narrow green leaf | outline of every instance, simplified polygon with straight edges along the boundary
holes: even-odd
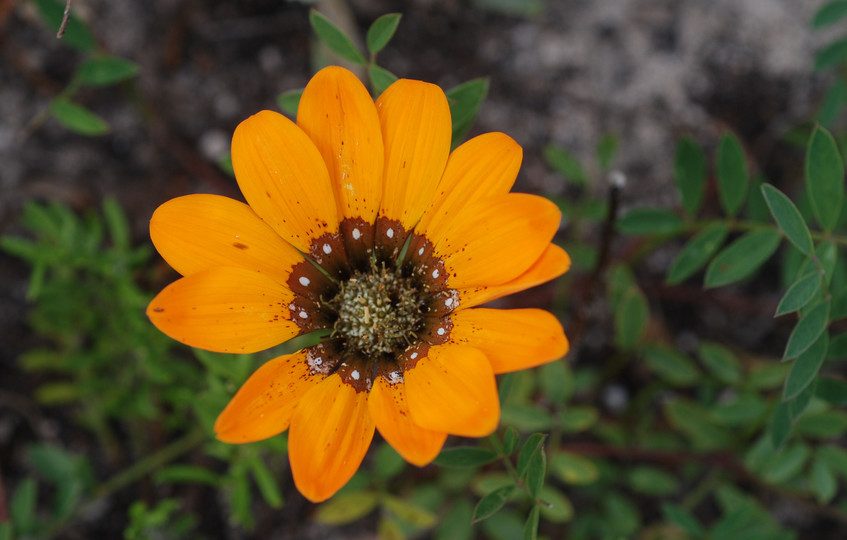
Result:
[[[794,362],[785,383],[784,400],[789,400],[800,394],[815,378],[825,358],[829,341],[827,332],[823,332],[815,342],[803,353],[798,356]]]
[[[86,24],[71,10],[69,20],[63,36],[62,41],[75,48],[82,51],[87,52],[93,51],[96,45],[94,38]],[[35,4],[45,21],[54,33],[58,32],[64,17],[64,11],[66,2],[57,0],[34,0]]]
[[[819,338],[826,328],[828,322],[828,318],[830,306],[830,301],[826,300],[821,302],[810,310],[795,326],[789,338],[783,358],[785,360],[797,357],[809,348]]]
[[[32,534],[37,530],[39,521],[36,515],[37,497],[37,484],[33,478],[25,478],[16,488],[10,502],[9,511],[11,519],[17,533],[22,537]]]
[[[254,456],[249,462],[250,468],[254,479],[265,502],[272,508],[281,508],[283,504],[283,496],[280,490],[276,479],[264,462],[259,456]]]
[[[601,171],[607,171],[617,155],[619,143],[619,138],[611,134],[606,134],[598,141],[596,149],[596,157],[598,166]]]
[[[552,523],[564,523],[574,518],[574,509],[570,500],[560,491],[549,484],[545,484],[541,490],[539,498],[544,504],[540,505],[541,514],[544,519]]]
[[[644,349],[645,361],[649,367],[662,378],[671,384],[677,386],[685,386],[690,385],[698,381],[701,377],[701,373],[694,363],[686,356],[673,349],[665,347],[653,346],[649,346]]]
[[[735,215],[743,203],[747,194],[748,174],[746,159],[743,148],[736,136],[730,133],[725,133],[721,139],[717,152],[717,175],[719,188],[720,200],[725,212],[730,216]]]
[[[347,35],[324,15],[313,8],[309,15],[309,19],[311,27],[320,40],[328,46],[331,50],[342,58],[359,65],[364,65],[368,62]]]
[[[772,484],[778,484],[786,482],[797,476],[802,470],[806,464],[810,456],[810,451],[808,446],[801,444],[795,444],[786,448],[781,452],[774,454],[763,468],[762,475],[766,481]]]
[[[204,467],[178,464],[165,467],[157,471],[154,475],[154,480],[157,484],[176,483],[189,483],[204,484],[214,486],[220,485],[221,481],[220,475]]]
[[[399,78],[397,76],[385,69],[374,64],[374,65],[369,66],[368,71],[374,94],[378,96],[382,93]]]
[[[543,485],[546,473],[547,463],[546,453],[543,446],[530,458],[526,472],[526,484],[531,495],[536,498],[539,497],[540,492]]]
[[[672,495],[678,491],[679,485],[675,476],[659,468],[648,466],[637,466],[628,474],[628,485],[636,492],[651,496],[661,497]]]
[[[523,535],[523,540],[538,540],[537,532],[540,514],[540,507],[536,504],[532,508],[524,526]]]
[[[820,503],[825,504],[829,503],[835,495],[837,491],[837,482],[833,470],[824,462],[820,460],[815,460],[813,464],[810,476],[810,483],[817,499]]]
[[[90,136],[106,134],[109,130],[109,125],[99,117],[85,108],[72,102],[65,98],[57,98],[50,101],[50,112],[57,120],[67,128],[77,133]]]
[[[789,401],[789,405],[792,421],[795,421],[803,415],[810,404],[815,394],[817,383],[814,379],[811,383],[794,398]]]
[[[399,13],[391,13],[380,16],[370,27],[367,32],[366,37],[367,48],[371,54],[375,54],[382,50],[392,38],[400,21],[402,15]]]
[[[741,381],[742,373],[741,365],[733,353],[728,349],[716,343],[703,342],[698,349],[699,356],[702,362],[715,378],[724,383],[729,385],[733,385],[737,384]]]
[[[131,247],[131,235],[129,222],[118,201],[113,197],[109,196],[104,199],[103,206],[103,214],[109,233],[109,237],[114,247],[121,251],[129,251]]]
[[[374,457],[373,473],[381,480],[386,480],[394,477],[401,473],[407,462],[388,444],[384,443],[378,447]]]
[[[382,502],[383,506],[393,514],[403,521],[418,528],[431,528],[437,521],[437,516],[430,511],[409,501],[388,495],[384,497]]]
[[[503,438],[503,454],[507,456],[511,455],[515,450],[519,441],[520,436],[515,428],[510,426],[506,428]]]
[[[481,499],[475,508],[472,522],[477,523],[491,516],[501,509],[514,490],[514,485],[502,487],[490,493]]]
[[[543,157],[548,166],[552,168],[557,174],[561,175],[564,180],[580,186],[585,185],[587,180],[584,170],[578,159],[571,153],[564,149],[551,144],[546,144],[543,149]]]
[[[816,389],[816,397],[836,406],[842,406],[847,405],[847,384],[843,381],[826,377],[822,377],[818,381]]]
[[[788,289],[778,305],[775,316],[779,316],[796,311],[806,306],[811,300],[815,298],[821,287],[821,275],[816,271],[801,277]]]
[[[296,117],[299,106],[299,103],[304,89],[293,89],[280,94],[277,98],[277,103],[281,110],[288,115]]]
[[[793,426],[790,410],[790,402],[785,402],[779,401],[777,405],[772,417],[770,425],[770,430],[771,442],[774,449],[779,449],[786,441],[791,433]]]
[[[711,408],[711,418],[717,423],[723,426],[744,426],[760,420],[769,409],[769,403],[754,393],[747,392],[738,394],[729,401],[722,401]]]
[[[816,116],[816,121],[825,126],[831,124],[838,116],[840,112],[847,103],[847,82],[843,79],[839,77],[832,86],[826,93],[818,109]]]
[[[847,479],[847,450],[835,445],[822,445],[817,448],[815,458],[825,463],[834,471],[842,477]]]
[[[843,436],[847,431],[847,413],[839,410],[827,410],[813,414],[808,413],[798,420],[796,426],[798,433],[806,437],[825,439],[831,439]]]
[[[817,70],[827,69],[839,65],[847,59],[847,40],[842,39],[829,44],[816,54],[814,68]]]
[[[435,458],[434,463],[447,467],[477,467],[491,462],[498,458],[497,453],[491,450],[477,447],[454,447],[442,450],[440,454]]]
[[[705,287],[709,288],[723,286],[743,279],[755,273],[758,268],[765,263],[776,250],[782,238],[776,229],[762,229],[750,232],[737,239],[719,253],[711,262],[707,268],[705,278]]]
[[[691,536],[696,538],[703,536],[704,532],[702,525],[699,522],[689,511],[680,506],[667,503],[662,505],[662,511],[666,519],[674,523],[680,527]]]
[[[574,485],[585,485],[593,483],[599,478],[599,471],[596,465],[589,459],[578,455],[565,452],[556,452],[551,454],[549,462],[549,466],[552,473],[563,482]]]
[[[138,67],[134,63],[119,57],[107,55],[103,56],[97,56],[86,61],[78,67],[76,74],[77,80],[89,86],[105,86],[114,84],[134,77],[138,72]]]
[[[320,505],[315,514],[315,521],[329,525],[340,525],[353,522],[368,514],[376,508],[379,502],[379,494],[369,491],[357,491],[338,494],[327,502]]]
[[[453,504],[441,521],[439,525],[435,536],[435,540],[471,540],[472,536],[472,528],[471,524],[473,508],[467,499],[462,498]]]
[[[698,403],[683,399],[676,399],[665,403],[663,408],[665,415],[672,426],[689,438],[695,448],[701,450],[715,450],[729,444],[732,439],[732,433],[727,429],[716,424],[709,410]]]
[[[469,130],[488,92],[489,82],[487,78],[477,78],[465,82],[451,89],[446,92],[452,117],[452,140],[451,147],[457,146]]]
[[[805,168],[806,186],[813,212],[818,222],[824,230],[831,231],[835,226],[841,211],[844,194],[844,165],[836,142],[827,130],[817,125],[811,136],[807,147]]]
[[[584,406],[572,406],[565,409],[560,415],[560,425],[563,431],[567,433],[575,433],[584,431],[590,428],[598,421],[599,414],[596,408]]]
[[[824,4],[815,14],[812,21],[813,28],[819,28],[830,25],[837,22],[847,16],[847,1],[843,0],[836,0]]]
[[[809,230],[799,211],[792,201],[778,189],[768,184],[762,184],[761,191],[776,222],[791,243],[804,254],[811,256],[814,252],[814,248]]]
[[[553,422],[552,414],[548,411],[536,405],[522,404],[512,404],[503,405],[501,409],[501,422],[507,424],[513,425],[524,431],[536,431],[549,430]]]
[[[523,478],[523,477],[530,462],[534,455],[541,451],[542,448],[547,435],[542,433],[534,433],[528,437],[527,441],[525,442],[520,451],[517,464],[517,473],[519,478]]]
[[[623,349],[630,349],[637,344],[646,328],[649,317],[649,308],[646,297],[638,287],[632,286],[623,293],[620,300],[616,306],[614,314],[616,344]]]
[[[683,248],[675,258],[668,272],[666,280],[670,284],[676,284],[680,283],[702,268],[724,243],[728,234],[729,229],[725,222],[718,222],[708,226],[692,238]]]
[[[674,165],[674,178],[681,197],[683,207],[686,213],[691,216],[696,215],[702,204],[706,179],[706,160],[701,147],[688,137],[684,137],[677,143]]]
[[[681,230],[684,224],[682,219],[677,215],[669,210],[661,208],[654,208],[641,207],[634,208],[618,220],[618,229],[621,233],[631,235],[666,235],[673,234]]]

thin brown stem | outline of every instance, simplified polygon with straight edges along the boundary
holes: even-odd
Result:
[[[70,13],[72,0],[66,0],[66,4],[62,20],[59,28],[57,34],[57,39],[61,39],[65,33],[70,17]]]

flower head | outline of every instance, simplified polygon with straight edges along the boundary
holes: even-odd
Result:
[[[324,331],[320,344],[268,361],[248,379],[218,418],[214,428],[220,441],[241,443],[265,439],[289,429],[289,454],[295,485],[310,501],[324,501],[344,485],[360,465],[376,429],[407,461],[422,467],[437,456],[448,434],[472,437],[489,435],[498,425],[500,410],[494,375],[546,363],[565,354],[568,345],[560,324],[549,312],[535,309],[500,310],[475,307],[491,300],[545,282],[566,272],[570,262],[566,253],[551,242],[561,217],[557,207],[543,197],[509,192],[519,169],[523,151],[511,138],[498,132],[477,136],[450,152],[451,120],[446,96],[436,85],[399,79],[374,102],[354,74],[336,66],[318,72],[302,94],[296,124],[275,112],[263,111],[239,124],[232,141],[232,160],[238,184],[248,204],[215,195],[187,195],[161,205],[151,219],[151,236],[158,251],[183,277],[164,289],[148,306],[148,316],[161,331],[186,344],[213,351],[246,353],[264,350],[301,334]]]

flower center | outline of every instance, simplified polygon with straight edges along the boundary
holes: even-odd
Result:
[[[333,333],[344,340],[348,353],[358,352],[367,357],[388,353],[400,352],[416,341],[423,322],[423,302],[420,292],[411,279],[402,275],[399,269],[388,267],[383,263],[371,262],[371,272],[356,272],[348,279],[340,283],[340,290],[330,302],[338,314]]]

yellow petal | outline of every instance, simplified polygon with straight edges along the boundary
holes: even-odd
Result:
[[[481,351],[470,347],[451,344],[431,347],[426,358],[419,360],[413,368],[405,371],[406,396],[412,420],[422,428],[468,437],[481,437],[492,433],[498,425],[500,410],[495,378],[490,363]]]
[[[152,300],[147,309],[147,315],[157,328],[172,338],[191,346],[218,352],[249,353],[266,349],[279,344],[298,334],[298,326],[290,320],[289,305],[295,296],[289,289],[254,271],[231,267],[216,267],[183,277],[165,288]]]
[[[453,326],[450,336],[451,342],[470,346],[481,350],[491,363],[494,373],[497,374],[534,367],[562,357],[568,351],[568,343],[560,322],[549,312],[537,309],[521,309],[507,310],[478,308],[459,310],[451,315]]]
[[[409,414],[405,393],[405,385],[401,382],[390,384],[384,378],[379,376],[371,389],[368,403],[371,416],[374,420],[377,428],[385,440],[407,461],[417,466],[423,466],[431,462],[439,453],[446,438],[446,433],[433,431],[422,428],[413,422]]]
[[[443,260],[447,271],[449,287],[455,289],[482,286],[498,285],[515,278],[527,270],[541,255],[548,246],[558,227],[561,215],[559,209],[547,199],[534,195],[511,193],[482,199],[468,206],[453,220],[444,236],[435,246],[435,255]]]
[[[346,69],[334,65],[320,70],[306,86],[299,103],[297,123],[315,144],[327,165],[340,217],[361,217],[367,223],[373,223],[377,213],[382,193],[384,154],[380,124],[374,103],[368,92],[356,76]]]
[[[265,363],[247,379],[217,419],[214,430],[219,440],[230,443],[245,443],[266,439],[287,430],[294,412],[301,397],[323,379],[323,375],[312,375],[307,360],[307,351],[303,350],[294,354],[277,357]]]
[[[289,435],[289,456],[295,485],[304,496],[313,502],[325,501],[346,484],[358,468],[367,451],[374,433],[374,423],[367,409],[368,393],[356,391],[353,387],[342,382],[339,374],[333,374],[311,389],[300,400],[291,423]]]
[[[570,258],[564,249],[554,244],[550,244],[535,263],[521,275],[514,279],[499,285],[465,288],[459,290],[460,299],[459,304],[463,309],[479,305],[541,284],[556,278],[567,272],[571,263]]]
[[[402,79],[392,84],[379,98],[376,103],[380,119],[385,150],[384,189],[380,214],[390,219],[398,220],[408,230],[412,229],[431,202],[442,174],[449,154],[452,132],[450,112],[446,97],[439,87],[425,82]]]
[[[338,232],[338,219],[336,206],[326,166],[316,147],[301,129],[282,115],[271,111],[262,111],[244,121],[236,128],[232,143],[233,166],[240,189],[253,210],[284,239],[303,252],[308,252],[312,241],[323,234]]]
[[[433,201],[424,213],[417,227],[417,231],[423,234],[433,243],[437,243],[445,233],[445,229],[455,217],[469,204],[481,198],[508,193],[514,183],[522,161],[522,149],[514,140],[504,134],[495,132],[480,135],[462,144],[451,153]]]
[[[173,199],[160,206],[154,213],[150,222],[150,234],[155,247],[166,261],[180,274],[188,275],[217,266],[230,266],[254,270],[268,276],[279,283],[285,283],[293,266],[304,261],[303,256],[265,223],[244,203],[222,196],[206,194],[194,194]]]

